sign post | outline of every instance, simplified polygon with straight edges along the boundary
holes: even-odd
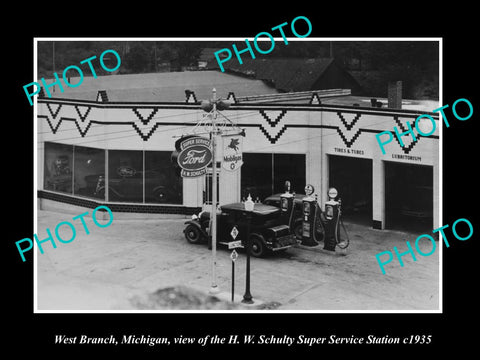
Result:
[[[235,225],[230,233],[230,234],[232,238],[234,241],[228,243],[228,248],[233,250],[230,256],[230,257],[232,261],[232,276],[231,301],[234,302],[234,288],[235,268],[235,260],[237,259],[238,255],[235,249],[243,247],[242,245],[242,241],[240,240],[237,241],[236,238],[238,235],[238,230],[236,226]]]
[[[235,262],[238,256],[238,255],[235,249],[234,249],[231,254],[230,257],[232,261],[232,277],[231,296],[231,301],[233,304],[234,300],[234,292],[235,274]]]
[[[246,287],[242,302],[248,304],[254,304],[253,298],[250,292],[250,264],[251,246],[250,229],[252,216],[252,212],[254,209],[254,204],[249,194],[247,200],[244,204],[247,216],[247,226],[246,239],[247,247],[246,270]]]

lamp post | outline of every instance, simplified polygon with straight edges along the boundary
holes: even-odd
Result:
[[[216,90],[214,87],[213,92],[213,96],[212,103],[213,107],[212,114],[212,129],[211,134],[212,156],[213,160],[212,169],[212,199],[211,222],[212,250],[212,283],[209,292],[211,295],[218,294],[220,290],[217,284],[216,269],[216,254],[217,232],[217,179],[216,156],[216,136],[218,132],[216,126],[217,109],[216,108]]]
[[[217,204],[218,200],[217,193],[217,168],[216,141],[218,135],[222,135],[222,131],[225,127],[225,123],[228,123],[233,128],[237,129],[239,128],[218,111],[228,109],[231,102],[227,100],[217,99],[216,94],[216,88],[212,89],[213,96],[211,100],[203,100],[201,103],[201,108],[209,114],[200,122],[195,126],[193,132],[200,127],[204,126],[209,134],[211,139],[212,165],[212,190],[211,199],[212,201],[210,221],[211,248],[212,252],[212,279],[209,293],[213,295],[218,294],[220,290],[217,284],[216,264],[217,228]],[[217,123],[217,116],[219,113],[225,120],[221,121],[219,127]],[[238,134],[244,136],[245,136],[244,129]]]
[[[245,292],[243,298],[242,303],[251,304],[253,303],[253,299],[250,290],[250,256],[251,248],[250,229],[252,214],[254,207],[254,203],[251,198],[250,193],[247,199],[244,204],[245,209],[247,216],[247,226],[246,237],[247,248],[246,271],[246,285]]]

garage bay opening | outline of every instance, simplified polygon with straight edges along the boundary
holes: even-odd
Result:
[[[429,166],[399,163],[395,162],[385,162],[385,198],[386,220],[386,228],[398,230],[403,230],[423,232],[431,231],[433,227],[433,167]]]
[[[353,222],[367,225],[371,225],[372,219],[372,161],[368,159],[333,155],[329,155],[329,187],[335,187],[338,191],[339,197],[342,201],[342,214],[346,222]]]

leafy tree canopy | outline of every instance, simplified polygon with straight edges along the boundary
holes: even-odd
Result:
[[[310,58],[332,56],[338,61],[359,81],[365,90],[367,96],[386,96],[387,81],[400,80],[404,82],[404,97],[415,98],[438,98],[438,77],[439,51],[437,42],[431,41],[292,41],[287,45],[282,41],[277,41],[273,51],[265,55],[256,53],[256,58],[277,57],[297,57]],[[232,51],[232,41],[69,41],[38,41],[38,77],[52,78],[54,70],[60,74],[68,65],[79,65],[80,61],[96,55],[98,59],[93,61],[97,74],[102,75],[106,73],[97,63],[102,52],[108,49],[112,49],[118,52],[122,60],[122,65],[118,73],[139,73],[161,71],[179,71],[185,67],[194,67],[203,48],[228,48]],[[245,42],[236,42],[238,49],[245,49]],[[248,56],[247,52],[242,56]],[[86,77],[90,74],[85,72]]]

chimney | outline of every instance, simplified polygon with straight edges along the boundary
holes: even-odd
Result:
[[[402,107],[402,81],[395,81],[393,82],[389,82],[388,85],[388,108],[401,109]]]

